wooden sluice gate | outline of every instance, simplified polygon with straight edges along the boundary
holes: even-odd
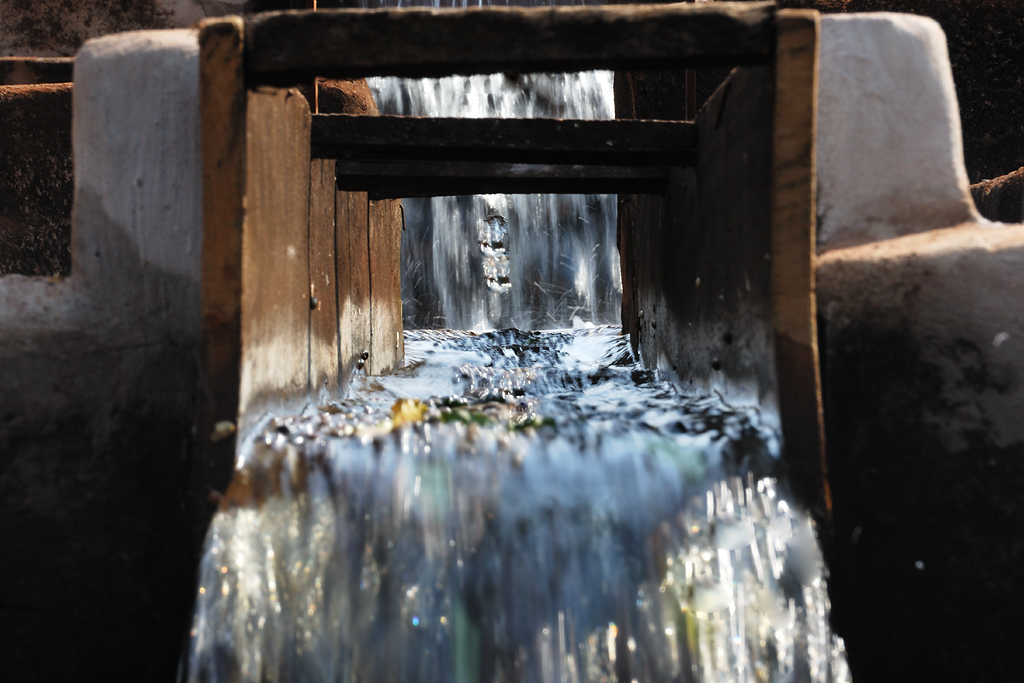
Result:
[[[796,496],[813,510],[827,510],[812,263],[815,238],[814,167],[818,15],[809,11],[779,11],[769,2],[529,9],[294,11],[206,21],[200,29],[201,114],[203,137],[203,371],[198,435],[223,435],[218,426],[237,424],[242,439],[269,409],[306,404],[321,389],[343,388],[357,362],[373,374],[395,367],[402,361],[399,232],[372,217],[385,198],[488,193],[621,193],[631,222],[619,231],[624,285],[623,322],[647,364],[671,374],[686,389],[748,404],[756,402],[780,430]],[[455,120],[313,114],[296,88],[318,77],[408,76],[605,69],[669,69],[740,64],[694,121]],[[234,459],[234,439],[198,439],[199,465],[226,474]]]
[[[734,404],[757,404],[781,432],[792,492],[820,519],[829,516],[815,331],[816,268],[835,510],[822,535],[836,630],[847,639],[854,674],[876,681],[948,676],[1016,680],[1020,662],[1004,657],[1014,633],[1020,522],[1021,286],[1024,227],[980,222],[971,202],[960,140],[960,111],[940,26],[920,16],[877,14],[827,17],[821,21],[821,90],[816,92],[818,21],[815,13],[780,11],[765,3],[685,5],[516,10],[296,12],[206,22],[200,29],[130,33],[90,40],[75,59],[0,58],[0,99],[9,164],[7,197],[47,208],[31,227],[61,235],[51,271],[11,270],[0,281],[0,466],[3,603],[10,614],[5,671],[14,677],[171,680],[191,613],[199,542],[243,444],[263,415],[304,407],[345,390],[354,371],[383,372],[401,362],[400,197],[485,192],[617,192],[623,292],[622,325],[644,360],[694,395],[717,394]],[[427,119],[321,113],[308,93],[314,77],[579,69],[614,68],[617,121]],[[686,69],[738,65],[696,117],[687,113]],[[945,647],[949,621],[971,625]]]

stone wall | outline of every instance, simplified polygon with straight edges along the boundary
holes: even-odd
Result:
[[[997,178],[972,185],[971,190],[972,197],[979,212],[984,218],[994,221],[1006,223],[1024,222],[1024,166],[1016,171]]]
[[[15,273],[26,275],[68,275],[70,271],[70,234],[72,187],[71,130],[71,84],[25,86],[0,86],[0,103],[4,124],[0,129],[0,275]]]

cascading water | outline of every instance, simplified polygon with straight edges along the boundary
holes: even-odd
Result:
[[[618,322],[621,297],[613,196],[489,196],[405,200],[402,282],[406,328],[579,328],[560,332],[492,332],[406,331],[406,367],[387,377],[356,376],[350,398],[302,416],[279,417],[242,449],[236,475],[208,533],[186,663],[188,681],[335,681],[399,683],[789,681],[829,682],[849,680],[841,641],[830,632],[823,564],[809,520],[789,503],[774,477],[779,455],[776,437],[753,410],[734,410],[715,399],[689,400],[637,364],[619,331],[588,324]],[[382,113],[426,116],[612,118],[611,73],[574,75],[497,75],[424,80],[374,79],[370,83]]]
[[[574,318],[597,324],[618,324],[620,315],[621,284],[616,234],[616,198],[610,195],[489,195],[403,200],[407,229],[403,236],[403,306],[406,328],[484,329],[509,326],[525,329],[548,329],[572,326]],[[373,78],[369,82],[381,114],[436,117],[614,119],[611,72],[587,72],[568,74],[501,74],[433,79]],[[485,245],[485,237],[492,229],[495,216],[507,227],[507,237],[497,258]],[[430,3],[380,2],[371,6],[399,6]],[[445,3],[435,0],[433,7],[466,5]],[[497,281],[492,276],[495,267],[503,272]],[[552,4],[487,2],[478,4]],[[466,249],[469,244],[480,244],[482,249]]]
[[[668,383],[657,381],[634,362],[626,338],[610,327],[546,333],[507,331],[482,334],[424,331],[407,333],[408,366],[393,376],[360,378],[355,396],[321,413],[275,420],[246,454],[208,536],[190,648],[190,681],[540,682],[847,681],[842,642],[830,634],[822,560],[807,518],[789,505],[770,475],[779,454],[774,434],[759,423],[757,411],[733,411],[716,399],[686,400]]]

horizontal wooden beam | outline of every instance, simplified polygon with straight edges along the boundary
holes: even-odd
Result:
[[[426,161],[387,162],[346,161],[339,160],[336,165],[337,189],[345,191],[367,191],[371,198],[392,198],[467,195],[496,193],[513,194],[612,194],[620,192],[639,194],[657,194],[664,190],[669,172],[668,167],[648,166],[601,166],[522,164],[478,162]]]
[[[696,129],[693,123],[662,121],[625,120],[475,119],[326,115],[314,115],[311,132],[312,157],[364,161],[482,161],[527,164],[570,165],[662,166],[694,163],[696,152]]]
[[[0,85],[26,85],[71,82],[73,76],[74,58],[69,58],[0,57]]]
[[[294,84],[315,77],[361,77],[379,75],[421,77],[513,71],[524,72],[578,71],[592,69],[640,69],[769,63],[775,52],[775,3],[716,2],[704,4],[628,5],[529,8],[493,7],[458,10],[419,9],[291,11],[256,14],[245,20],[245,58],[249,83]]]

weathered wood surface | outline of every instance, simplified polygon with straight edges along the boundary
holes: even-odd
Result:
[[[759,66],[738,68],[698,114],[698,165],[673,174],[658,216],[654,212],[659,203],[642,202],[636,208],[626,207],[631,222],[623,225],[625,245],[623,271],[624,290],[631,293],[622,323],[632,325],[645,364],[675,377],[682,390],[697,395],[717,394],[735,405],[760,405],[769,424],[777,410],[771,295],[771,231],[773,68]]]
[[[309,217],[310,329],[310,383],[313,400],[320,402],[338,393],[340,372],[339,363],[336,244],[335,223],[335,180],[333,160],[314,159],[311,163],[310,178]]]
[[[365,367],[371,349],[371,319],[368,226],[368,200],[366,192],[352,192],[338,191],[335,196],[336,218],[337,298],[338,306],[339,350],[342,386],[347,386],[354,372]]]
[[[313,157],[371,161],[395,160],[470,161],[535,164],[583,165],[683,165],[694,162],[696,150],[696,129],[693,124],[675,121],[523,119],[476,119],[326,115],[315,115],[312,122],[311,143]]]
[[[72,81],[74,66],[74,58],[0,57],[0,85],[28,85],[58,83],[67,83]]]
[[[785,460],[796,499],[823,519],[828,517],[828,496],[822,457],[822,426],[817,365],[812,265],[814,250],[814,93],[816,73],[816,14],[781,14],[778,68],[755,66],[738,68],[698,114],[698,159],[696,167],[671,175],[660,219],[652,213],[657,204],[644,200],[636,207],[624,204],[622,239],[625,326],[634,329],[644,361],[676,376],[683,389],[706,395],[714,392],[736,405],[759,405],[765,421],[781,429]]]
[[[790,471],[790,482],[799,500],[823,517],[830,516],[831,504],[825,459],[822,397],[819,371],[814,272],[814,256],[816,252],[815,159],[819,17],[814,10],[782,10],[778,16],[778,42],[775,81],[772,210],[772,293],[776,370],[778,378],[779,406],[786,461]]]
[[[661,193],[664,189],[669,169],[658,166],[583,166],[440,161],[386,162],[339,161],[336,166],[339,190],[367,191],[372,198],[420,197],[498,193],[567,193],[590,194],[623,192],[646,193]]]
[[[246,169],[246,95],[243,70],[242,23],[238,17],[205,21],[200,26],[200,106],[203,173],[201,312],[201,351],[199,401],[193,462],[195,495],[204,499],[210,486],[224,491],[234,466],[236,438],[228,428],[236,426],[239,403],[239,370],[242,354],[241,335],[242,237],[245,215]],[[200,540],[205,533],[208,517],[199,517],[195,531]]]
[[[310,282],[308,229],[310,180],[309,136],[310,116],[307,102],[297,89],[288,90],[265,87],[248,91],[246,215],[242,249],[242,359],[239,403],[240,431],[244,436],[267,411],[302,407],[309,399]]]
[[[457,11],[410,8],[398,10],[333,10],[313,12],[278,12],[254,15],[246,21],[246,58],[248,74],[255,82],[293,83],[316,76],[347,77],[378,75],[429,77],[514,70],[520,72],[568,71],[607,68],[675,68],[715,64],[768,63],[774,56],[775,28],[773,3],[727,3],[586,7],[531,8],[492,7]]]
[[[368,211],[368,234],[371,305],[371,339],[370,352],[366,367],[368,374],[381,374],[392,370],[401,365],[404,355],[401,286],[401,246],[402,212],[401,200],[396,199],[369,200]]]

